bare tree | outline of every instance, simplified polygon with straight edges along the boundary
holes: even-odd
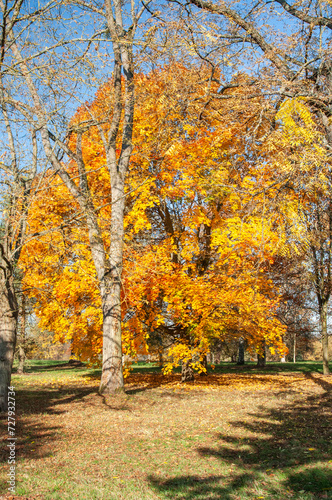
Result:
[[[17,291],[14,283],[16,268],[26,233],[27,217],[33,182],[37,171],[37,145],[35,133],[27,124],[20,121],[19,125],[21,137],[18,130],[18,117],[7,100],[6,83],[6,74],[9,70],[7,60],[9,32],[19,17],[22,1],[16,1],[10,8],[7,4],[3,6],[3,22],[0,43],[1,50],[0,57],[0,101],[1,113],[0,124],[3,134],[0,168],[0,189],[2,204],[2,213],[0,233],[0,411],[6,411],[8,406],[7,391],[11,381],[11,373],[17,333],[18,309]],[[24,155],[19,143],[25,133],[26,145],[30,140],[31,148],[31,153],[29,158]],[[11,19],[7,16],[12,11]]]

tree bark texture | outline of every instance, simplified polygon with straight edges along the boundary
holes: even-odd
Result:
[[[263,341],[262,344],[261,349],[262,349],[261,353],[258,353],[257,356],[257,367],[265,367],[266,365],[266,350],[265,341]]]
[[[24,374],[25,365],[25,361],[26,357],[23,345],[22,346],[21,342],[18,348],[18,361],[17,374],[21,375]]]
[[[182,367],[181,382],[186,382],[195,380],[194,379],[194,372],[192,366],[192,360],[182,361]]]
[[[26,311],[25,296],[23,292],[22,294],[21,317],[20,334],[18,350],[18,363],[17,374],[18,374],[22,375],[24,372],[26,356],[25,351],[25,340],[26,318]]]
[[[111,234],[110,257],[109,262],[110,268],[108,272],[105,276],[102,295],[103,317],[103,356],[102,373],[100,387],[100,392],[104,394],[113,393],[123,390],[124,384],[123,380],[122,359],[121,311],[121,282],[123,255],[123,244],[124,228],[123,224],[124,204],[124,195],[112,206],[111,225]]]
[[[18,310],[17,309],[17,302],[12,280],[12,276],[5,276],[9,270],[3,267],[0,271],[1,275],[0,284],[0,412],[6,412],[8,408],[8,388],[11,383],[11,376],[13,360],[16,342]]]
[[[237,364],[240,365],[244,365],[245,363],[244,357],[245,351],[245,345],[244,340],[245,339],[241,338],[239,340],[238,358]]]

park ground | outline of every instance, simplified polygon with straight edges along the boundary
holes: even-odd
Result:
[[[34,361],[24,376],[13,375],[12,382],[16,389],[16,422],[17,430],[16,497],[7,492],[8,452],[6,448],[7,430],[6,418],[1,421],[0,499],[155,500],[160,499],[181,500],[237,500],[332,499],[331,389],[332,377],[323,377],[320,365],[312,362],[301,363],[272,364],[259,371],[252,365],[239,367],[229,364],[219,365],[205,377],[197,376],[194,383],[180,384],[180,374],[161,376],[159,368],[149,365],[136,365],[126,384],[126,393],[105,398],[98,394],[99,371],[64,363]]]

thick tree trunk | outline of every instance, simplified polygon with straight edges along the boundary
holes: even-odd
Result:
[[[8,408],[8,388],[11,383],[11,374],[16,341],[17,327],[17,319],[18,315],[17,308],[17,301],[11,278],[7,279],[0,279],[0,412],[6,412]]]
[[[245,339],[241,338],[239,340],[238,358],[237,364],[240,365],[244,365],[245,363],[244,357],[245,351],[245,345],[244,340]]]
[[[187,360],[189,361],[183,361],[182,364],[182,371],[181,382],[193,381],[194,379],[194,372],[192,366],[192,360]]]
[[[266,350],[265,341],[263,341],[262,344],[261,349],[262,347],[262,352],[257,354],[257,367],[265,367],[266,365]]]
[[[330,375],[329,364],[328,342],[327,319],[327,306],[328,304],[327,301],[319,303],[319,309],[320,323],[322,339],[322,344],[323,366],[323,375]]]
[[[121,327],[121,316],[119,284],[113,282],[110,287],[110,291],[103,299],[103,349],[102,372],[100,387],[99,392],[102,394],[110,394],[122,391],[124,386],[122,366],[122,350]]]
[[[124,227],[123,223],[124,215],[124,188],[123,179],[119,177],[112,187],[112,199],[116,201],[112,204],[111,225],[111,241],[110,248],[109,269],[104,275],[102,286],[103,328],[103,351],[102,372],[100,388],[100,393],[105,394],[109,394],[119,392],[123,390],[124,386],[122,364],[122,346],[121,323],[121,280],[123,260],[123,247]]]

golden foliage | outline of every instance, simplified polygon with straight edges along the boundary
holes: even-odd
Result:
[[[272,190],[266,194],[272,175],[263,149],[258,164],[251,161],[252,147],[244,138],[248,127],[265,128],[257,122],[257,111],[261,106],[260,98],[235,106],[207,96],[208,74],[205,68],[188,68],[175,64],[136,78],[136,108],[134,130],[134,150],[126,183],[125,249],[122,296],[124,353],[132,356],[161,348],[167,339],[169,361],[164,368],[167,373],[182,361],[191,360],[196,371],[205,371],[202,361],[216,338],[246,338],[250,349],[255,350],[262,340],[269,346],[283,352],[282,336],[285,329],[276,318],[278,294],[267,273],[281,237],[276,230],[276,218],[269,208],[276,193]],[[84,221],[77,213],[77,206],[59,180],[50,176],[45,181],[45,189],[30,211],[29,226],[31,233],[48,228],[40,238],[31,240],[22,253],[21,266],[25,271],[25,287],[36,300],[36,311],[42,328],[53,331],[57,341],[71,340],[73,352],[83,360],[95,363],[100,360],[102,323],[101,302]],[[103,147],[97,125],[83,133],[82,145],[92,200],[98,211],[105,247],[109,248],[108,229],[112,203]],[[112,90],[108,83],[99,90],[93,103],[78,110],[73,120],[73,128],[91,116],[104,121],[112,118]],[[311,125],[301,102],[296,109],[303,119]],[[69,144],[75,149],[76,134],[72,133]],[[66,167],[73,173],[78,168],[72,163]]]

